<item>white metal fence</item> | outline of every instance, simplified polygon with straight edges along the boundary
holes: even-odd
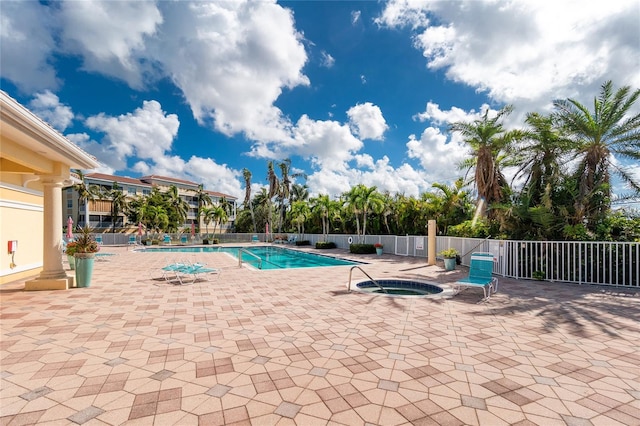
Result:
[[[436,252],[452,247],[460,253],[462,265],[469,265],[471,252],[489,252],[495,255],[494,274],[520,279],[541,279],[551,281],[631,287],[640,289],[640,243],[604,242],[522,241],[481,239],[438,236],[436,240]],[[428,251],[427,236],[366,235],[364,242],[369,244],[382,243],[384,253],[413,257],[421,257],[426,259]],[[255,234],[262,243],[272,238],[273,234],[267,235],[263,233],[251,234],[223,233],[215,236],[222,243],[251,243]],[[325,240],[335,243],[338,248],[348,249],[350,244],[361,242],[356,235],[329,234]],[[127,245],[130,236],[126,234],[102,233],[103,245]],[[190,234],[170,234],[172,241],[181,242],[186,235],[189,244],[202,244],[202,236],[197,235],[192,239]],[[320,241],[325,241],[322,234],[297,235],[297,241],[306,240],[312,245]]]

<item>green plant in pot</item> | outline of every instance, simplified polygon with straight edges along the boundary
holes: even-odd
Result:
[[[69,241],[66,246],[65,251],[66,256],[67,254],[67,259],[71,270],[75,270],[75,260],[74,256],[76,252],[76,242],[74,241]]]
[[[455,269],[456,262],[456,258],[459,253],[458,252],[455,248],[449,248],[444,250],[443,250],[439,253],[443,257],[444,261],[445,270],[449,271]]]
[[[101,248],[91,233],[89,227],[86,226],[79,231],[81,231],[75,242],[75,251],[74,255],[75,261],[76,287],[89,287],[90,285],[93,271],[93,267],[95,259],[95,255]]]

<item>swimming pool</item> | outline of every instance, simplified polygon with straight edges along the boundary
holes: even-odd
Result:
[[[251,265],[259,269],[267,270],[335,266],[348,266],[362,264],[358,262],[346,260],[324,255],[293,250],[281,247],[268,246],[226,247],[178,247],[146,248],[140,251],[153,252],[221,252],[228,253],[238,258],[241,249],[252,254],[242,253],[242,261]]]

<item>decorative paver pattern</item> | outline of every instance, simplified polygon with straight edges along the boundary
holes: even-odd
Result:
[[[117,254],[95,264],[91,287],[52,292],[24,292],[24,280],[0,286],[0,425],[34,424],[169,425],[283,424],[382,425],[640,425],[640,290],[500,279],[500,293],[479,304],[481,294],[470,289],[452,297],[424,298],[387,297],[346,291],[349,267],[261,271],[236,265],[238,261],[223,253],[138,253],[123,247],[105,247],[103,251]],[[362,268],[372,277],[418,279],[439,283],[452,282],[467,272],[463,267],[446,273],[441,266],[426,267],[424,260],[387,255],[364,255]],[[161,267],[182,258],[221,269],[220,273],[181,287],[158,278]],[[350,257],[344,250],[322,252]]]

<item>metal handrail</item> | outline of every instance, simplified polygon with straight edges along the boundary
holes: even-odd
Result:
[[[382,286],[374,279],[359,266],[355,265],[350,268],[348,285],[347,290],[349,292],[351,291],[351,287],[350,289],[351,283],[352,273],[355,268],[359,269],[362,273],[366,275],[373,283],[381,289],[383,293],[388,293],[384,287]]]
[[[260,257],[255,254],[248,251],[246,249],[240,248],[238,252],[238,257],[239,261],[238,266],[241,267],[242,265],[242,254],[243,252],[252,256],[258,259],[259,263],[259,269],[262,269],[262,260]]]

